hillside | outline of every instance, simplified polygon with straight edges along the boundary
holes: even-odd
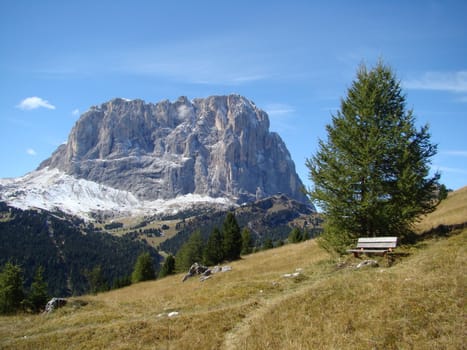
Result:
[[[441,202],[434,212],[424,217],[420,223],[415,228],[420,232],[422,232],[437,228],[443,225],[457,225],[467,223],[467,185],[453,192],[449,193],[447,200]]]
[[[96,229],[94,225],[86,222],[81,219],[59,212],[52,213],[40,210],[23,210],[7,206],[4,202],[0,202],[0,267],[9,261],[20,265],[24,273],[25,281],[25,287],[29,288],[36,270],[41,266],[45,269],[44,277],[48,285],[48,292],[55,296],[62,296],[79,295],[89,291],[89,285],[86,273],[96,268],[100,268],[103,282],[106,286],[110,287],[129,279],[138,255],[147,250],[152,255],[155,269],[159,268],[160,256],[155,249],[144,242],[133,240],[127,237],[117,237]]]
[[[193,277],[182,284],[180,275],[135,285],[106,293],[70,299],[68,306],[48,316],[20,315],[0,318],[0,348],[5,349],[63,349],[103,348],[122,349],[347,349],[463,349],[466,341],[465,300],[467,253],[467,229],[455,231],[446,238],[432,238],[421,241],[417,245],[398,248],[399,255],[393,265],[361,270],[340,267],[313,240],[295,245],[289,245],[247,256],[231,265],[233,271],[216,274],[204,283]],[[464,208],[467,204],[455,191],[443,205]],[[444,226],[460,223],[447,215]],[[299,271],[299,276],[288,278],[282,275]],[[170,312],[179,312],[174,317],[167,317]],[[353,258],[348,257],[346,263],[353,263]]]
[[[270,239],[275,242],[285,241],[294,226],[306,231],[310,237],[317,235],[322,229],[322,220],[313,207],[291,199],[284,195],[276,195],[256,201],[241,206],[232,210],[240,227],[249,229],[253,239],[255,247],[260,248],[266,239]],[[196,215],[188,219],[179,220],[176,225],[177,230],[176,234],[166,240],[162,240],[159,246],[160,250],[175,255],[180,248],[195,231],[199,230],[206,241],[214,228],[221,228],[228,211],[212,210],[210,211],[200,212]]]

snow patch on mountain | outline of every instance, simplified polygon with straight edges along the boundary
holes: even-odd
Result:
[[[109,213],[114,216],[168,214],[172,214],[198,206],[205,205],[227,208],[235,205],[232,201],[226,198],[216,198],[194,194],[188,194],[168,200],[156,200],[150,201],[140,200],[130,192],[117,189],[91,181],[75,178],[57,169],[51,169],[47,167],[27,174],[22,177],[11,179],[0,179],[0,200],[7,202],[9,205],[23,209],[38,208],[53,211],[58,209],[64,212],[82,217],[86,219],[91,219],[95,213]]]

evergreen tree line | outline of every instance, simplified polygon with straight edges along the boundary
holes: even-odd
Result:
[[[131,283],[131,277],[135,262],[142,253],[148,252],[152,259],[154,270],[158,270],[160,257],[155,249],[144,242],[134,241],[126,237],[116,237],[104,232],[96,232],[92,225],[76,220],[72,217],[63,217],[43,211],[22,210],[8,206],[0,202],[0,233],[0,267],[9,262],[21,266],[26,290],[30,288],[33,282],[36,270],[42,266],[44,279],[47,283],[47,291],[49,295],[59,297],[89,293],[93,293],[120,287]]]
[[[34,312],[38,312],[44,308],[48,300],[47,285],[43,277],[43,269],[41,266],[36,270],[33,281],[28,291],[24,290],[24,282],[23,271],[19,265],[16,265],[10,262],[7,262],[0,271],[0,314],[10,314],[22,310]]]
[[[44,278],[44,269],[41,265],[35,272],[34,278],[29,288],[25,288],[24,272],[21,266],[8,261],[0,270],[0,314],[11,314],[20,311],[31,312],[35,313],[43,310],[50,297],[48,291],[48,285]],[[156,275],[152,255],[148,252],[143,252],[138,257],[134,266],[131,276],[121,278],[115,281],[111,288],[106,282],[100,265],[90,270],[85,270],[83,273],[87,280],[89,293],[95,294],[112,289],[119,288],[135,283],[155,279]]]
[[[254,241],[248,228],[241,229],[237,222],[234,213],[229,212],[226,216],[221,229],[215,227],[207,239],[204,241],[200,230],[195,231],[189,238],[187,242],[180,248],[175,257],[172,254],[167,257],[159,273],[160,278],[173,273],[187,271],[193,263],[197,262],[209,266],[217,265],[225,261],[233,261],[239,259],[241,255],[246,255],[259,250],[254,245]],[[306,240],[309,236],[306,231],[303,231],[298,228],[293,228],[289,235],[288,241],[291,243],[297,243]],[[264,241],[261,249],[270,249],[284,244],[284,240],[279,240],[275,243],[269,238]]]
[[[244,235],[248,241],[243,244],[243,239],[241,230],[233,213],[228,212],[222,225],[222,229],[214,228],[212,232],[205,243],[199,230],[195,231],[181,248],[178,252],[175,258],[176,271],[186,271],[194,262],[202,263],[206,265],[215,265],[225,261],[231,261],[239,259],[243,249],[243,253],[248,254],[251,246],[251,236],[247,230]]]
[[[290,222],[302,215],[312,215],[312,211],[307,205],[296,202],[279,210],[269,211],[282,198],[271,198],[273,197],[249,204],[233,211],[238,224],[241,228],[253,226],[255,232],[264,232],[268,234],[260,235],[252,233],[253,246],[252,250],[257,251],[266,248],[271,245],[278,246],[287,240],[290,233]],[[206,242],[214,229],[222,227],[227,214],[225,211],[213,211],[188,220],[184,220],[176,224],[177,234],[163,241],[159,246],[160,250],[164,251],[176,257],[178,252],[193,234],[198,229],[201,233],[202,239]],[[321,233],[322,229],[320,220],[312,219],[302,228],[308,232],[309,237],[314,237]]]

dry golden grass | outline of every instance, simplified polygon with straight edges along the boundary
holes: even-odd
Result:
[[[364,271],[344,270],[301,289],[298,294],[269,306],[268,310],[264,310],[261,317],[248,324],[248,330],[237,342],[235,349],[463,349],[466,341],[466,315],[465,292],[467,273],[467,254],[466,250],[467,230],[463,233],[446,240],[430,242],[426,248],[404,261],[390,268],[369,269]]]
[[[50,315],[23,315],[0,317],[0,349],[465,349],[467,324],[465,292],[467,273],[467,229],[447,238],[426,240],[409,249],[410,255],[397,260],[392,267],[372,268],[360,271],[352,269],[338,269],[327,253],[320,249],[314,241],[291,245],[247,256],[231,264],[233,271],[217,274],[203,283],[194,277],[182,284],[180,274],[160,280],[142,283],[99,295],[71,298],[67,306]],[[465,198],[467,191],[454,192],[438,210],[445,210],[440,223],[449,224],[464,222]],[[301,275],[296,278],[282,278],[283,274],[293,272],[301,267]],[[170,318],[166,315],[175,310],[180,315]],[[78,301],[86,302],[86,306],[79,306]]]
[[[416,227],[417,231],[422,232],[435,228],[441,225],[461,224],[467,222],[467,186],[450,193],[447,199],[441,202],[435,211],[422,218],[422,220]]]
[[[281,279],[282,274],[292,272],[299,267],[308,275],[316,268],[315,263],[327,259],[327,254],[319,249],[314,242],[308,241],[301,245],[289,246],[248,256],[241,260],[231,264],[233,271],[217,274],[205,282],[199,282],[197,278],[189,279],[186,283],[181,282],[181,275],[169,277],[162,280],[142,283],[95,296],[87,296],[74,299],[87,302],[86,306],[74,308],[72,298],[68,306],[48,316],[23,315],[8,317],[0,317],[0,348],[69,349],[97,349],[101,348],[132,349],[136,348],[159,349],[215,349],[221,348],[226,334],[251,313],[260,308],[269,299],[298,288],[301,284],[289,279]],[[178,311],[180,315],[168,319],[167,314],[172,311]]]

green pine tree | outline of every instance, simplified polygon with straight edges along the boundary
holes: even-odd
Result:
[[[86,278],[88,282],[89,288],[89,292],[92,294],[96,294],[100,292],[104,291],[108,289],[105,282],[103,275],[101,266],[99,265],[95,266],[92,270],[88,270],[84,271],[84,275]]]
[[[24,291],[23,286],[24,282],[23,277],[23,272],[20,266],[14,264],[8,261],[3,267],[0,273],[0,314],[9,314],[18,311],[20,308],[24,299]]]
[[[320,140],[318,152],[305,162],[314,187],[309,190],[310,198],[317,202],[326,218],[325,232],[322,238],[323,244],[332,250],[342,252],[358,236],[404,236],[410,232],[411,225],[418,216],[432,211],[436,205],[435,196],[439,175],[429,176],[430,166],[430,158],[436,154],[437,147],[431,143],[427,125],[416,130],[413,112],[405,109],[406,101],[399,82],[390,68],[380,62],[370,71],[363,64],[358,70],[356,79],[349,88],[346,98],[341,101],[341,108],[332,118],[332,124],[326,126],[328,137],[326,141]]]
[[[203,252],[204,246],[202,237],[201,232],[198,230],[192,234],[188,240],[180,249],[177,253],[175,258],[175,262],[176,270],[180,272],[188,270],[192,264],[196,262],[200,264],[203,260]]]
[[[275,247],[274,246],[273,242],[271,238],[268,238],[264,241],[262,249],[265,250],[271,249]]]
[[[303,240],[302,233],[300,229],[296,227],[294,227],[291,231],[288,237],[288,242],[291,243],[297,243],[302,241]]]
[[[253,242],[250,231],[248,228],[244,228],[242,231],[242,245],[241,254],[244,255],[250,254],[252,252]]]
[[[41,265],[36,271],[27,299],[29,306],[33,312],[39,312],[43,310],[48,301],[47,283],[45,282],[43,277],[44,269]]]
[[[214,228],[208,239],[208,240],[204,249],[203,260],[205,265],[216,265],[220,263],[224,260],[223,240],[223,236],[218,228]]]
[[[240,255],[242,247],[242,238],[240,228],[233,213],[229,212],[224,220],[222,228],[223,238],[224,256],[226,260],[232,261],[240,258]]]
[[[155,278],[155,272],[153,264],[153,260],[149,252],[144,252],[139,255],[135,264],[133,272],[131,277],[132,283],[136,283],[144,281],[151,280]]]
[[[172,274],[175,272],[175,259],[172,255],[168,255],[164,262],[164,263],[159,273],[158,278],[162,278]]]

